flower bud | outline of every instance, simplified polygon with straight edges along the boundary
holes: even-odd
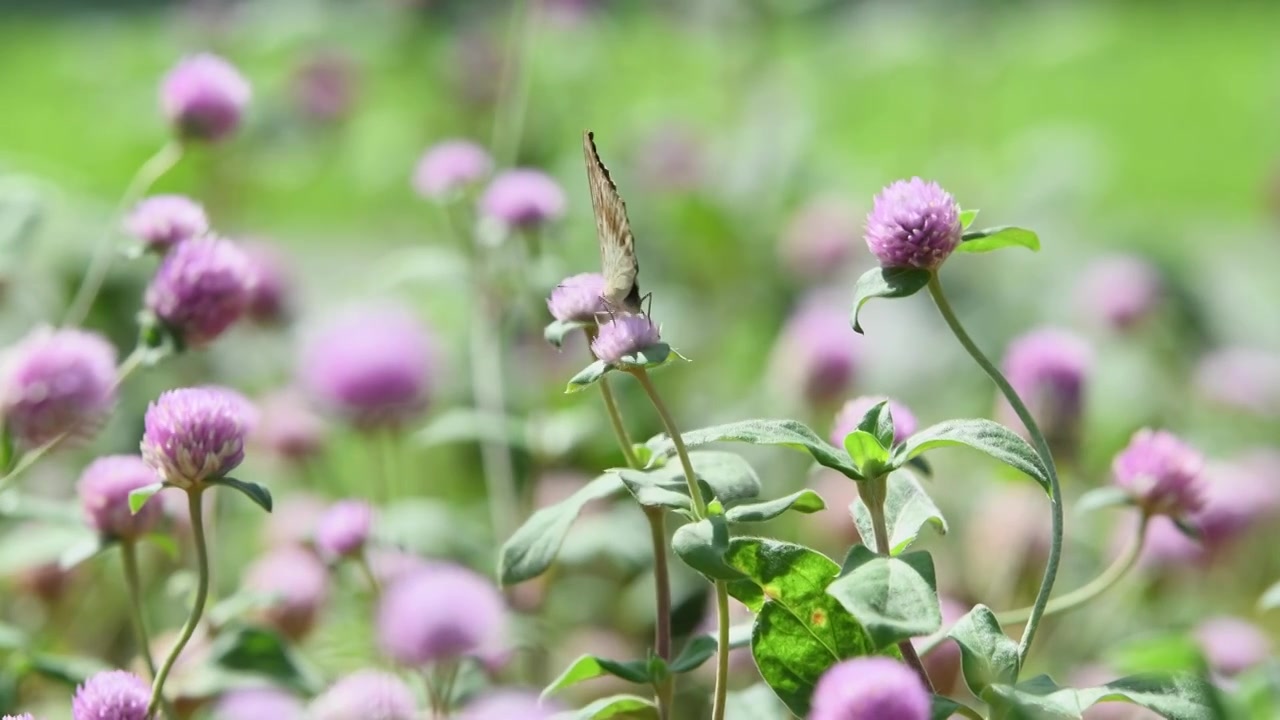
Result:
[[[910,180],[894,182],[875,197],[873,211],[867,216],[865,237],[867,245],[883,267],[902,267],[931,270],[939,266],[958,246],[963,232],[959,216],[959,207],[954,198],[937,184],[915,177]]]
[[[6,353],[0,395],[5,427],[20,448],[30,449],[39,447],[65,435],[79,440],[95,434],[113,408],[116,400],[116,351],[108,341],[95,333],[72,329],[56,330],[38,327]]]
[[[198,348],[208,345],[244,315],[248,308],[252,290],[253,274],[247,257],[241,249],[229,241],[211,236],[204,236],[180,243],[167,253],[146,291],[145,304],[165,325],[178,335],[188,348]]]
[[[591,348],[596,357],[611,365],[616,365],[625,357],[636,353],[660,342],[659,328],[647,316],[630,314],[615,314],[611,320],[600,326],[596,337],[591,343]]]
[[[127,539],[135,539],[151,531],[160,521],[163,511],[160,503],[147,503],[135,515],[129,507],[129,494],[134,490],[160,482],[160,477],[141,457],[134,455],[113,455],[99,458],[86,467],[81,476],[77,487],[86,523],[104,537]]]
[[[234,66],[216,55],[205,53],[183,58],[164,78],[160,93],[161,108],[181,139],[215,142],[229,137],[238,127],[252,94],[250,85]]]

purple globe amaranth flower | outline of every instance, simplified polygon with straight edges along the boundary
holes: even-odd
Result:
[[[322,407],[361,427],[394,426],[415,418],[425,410],[430,400],[434,373],[434,345],[428,332],[411,314],[399,307],[354,310],[338,317],[317,333],[304,345],[299,378],[307,392]]]
[[[857,213],[844,202],[833,197],[824,197],[813,200],[798,210],[788,223],[781,236],[778,249],[780,258],[791,273],[800,278],[817,280],[831,278],[845,267],[852,256],[860,230]]]
[[[304,703],[289,692],[274,687],[253,687],[232,690],[222,695],[214,706],[212,713],[212,720],[304,720]]]
[[[441,661],[490,656],[506,645],[507,613],[502,596],[488,579],[460,566],[438,565],[427,570],[403,577],[385,591],[378,610],[377,621],[379,644],[384,653],[399,664],[410,667],[418,667]]]
[[[35,720],[34,716],[29,713],[24,713],[20,715],[4,715],[0,720]]]
[[[196,348],[208,345],[244,315],[249,305],[254,277],[248,257],[239,247],[227,240],[211,236],[205,236],[179,243],[166,255],[146,291],[145,304],[164,324],[178,335],[187,347]]]
[[[94,674],[78,687],[72,702],[72,713],[74,720],[145,720],[152,689],[145,681],[133,674],[122,670],[111,670]]]
[[[1162,300],[1163,284],[1160,272],[1143,258],[1122,255],[1102,259],[1087,268],[1076,289],[1077,303],[1091,316],[1118,330],[1124,330],[1132,327],[1154,312]]]
[[[296,68],[291,79],[290,89],[296,106],[307,118],[323,123],[339,121],[349,115],[355,102],[357,83],[357,67],[348,55],[332,50],[318,52],[307,58]]]
[[[281,390],[273,393],[259,400],[260,418],[254,436],[259,443],[280,457],[294,461],[302,460],[317,455],[324,444],[326,429],[324,421],[314,413],[300,393],[290,390]]]
[[[291,311],[292,281],[289,270],[290,261],[278,246],[262,242],[251,242],[241,246],[247,261],[249,285],[246,313],[249,319],[261,325],[274,325],[283,323],[289,319]]]
[[[166,481],[183,488],[190,488],[211,479],[223,477],[240,464],[244,456],[244,444],[250,419],[245,417],[243,398],[216,388],[183,388],[164,392],[149,406],[144,418],[144,434],[141,443],[142,458]]]
[[[1199,393],[1216,404],[1231,409],[1266,416],[1280,415],[1280,354],[1261,349],[1245,347],[1230,347],[1211,352],[1201,359],[1195,372],[1194,383]]]
[[[557,182],[548,175],[538,170],[521,168],[506,171],[496,176],[489,185],[480,200],[481,209],[485,215],[495,219],[510,227],[523,229],[532,228],[557,219],[564,214],[566,203],[564,192]]]
[[[368,503],[357,500],[343,500],[334,504],[319,518],[315,534],[315,545],[323,557],[334,559],[360,554],[369,536],[373,519],[373,509]]]
[[[222,58],[212,54],[204,53],[183,58],[165,77],[161,85],[160,98],[162,111],[181,139],[215,142],[230,136],[238,127],[252,94],[250,85],[235,67]]]
[[[342,678],[312,702],[309,709],[308,720],[351,720],[355,718],[362,720],[413,720],[417,717],[416,704],[412,691],[396,675],[376,670],[361,670]]]
[[[135,539],[153,530],[162,518],[163,508],[159,502],[145,504],[135,515],[129,508],[130,491],[160,482],[160,477],[141,457],[134,455],[112,455],[98,458],[87,466],[80,477],[77,489],[86,523],[104,537],[127,539]]]
[[[900,444],[917,430],[917,422],[915,416],[906,406],[895,400],[881,396],[860,396],[845,403],[836,416],[831,436],[832,443],[842,448],[846,436],[856,430],[863,417],[877,404],[887,401],[894,425],[894,445]]]
[[[243,583],[246,589],[270,596],[272,600],[262,613],[263,620],[291,640],[298,641],[305,637],[315,625],[319,614],[327,602],[329,593],[329,577],[325,565],[310,552],[297,546],[283,546],[263,555],[247,569]]]
[[[266,518],[262,527],[262,541],[267,548],[276,548],[288,546],[306,546],[314,541],[315,532],[321,518],[330,506],[329,502],[320,496],[303,492],[298,492],[285,495],[276,502],[270,515]]]
[[[781,392],[800,395],[811,405],[831,407],[847,394],[856,377],[862,355],[862,338],[850,328],[848,308],[829,301],[824,297],[816,295],[805,300],[787,321],[775,345],[771,362],[772,372]]]
[[[563,322],[575,322],[594,323],[597,315],[609,312],[603,298],[605,287],[604,277],[598,273],[584,273],[568,277],[553,289],[547,301],[548,308],[554,319]]]
[[[648,316],[632,314],[615,314],[612,319],[599,327],[597,335],[591,342],[591,349],[597,358],[611,365],[618,365],[624,357],[632,355],[661,341],[659,328]]]
[[[931,699],[928,692],[914,672],[904,664],[888,658],[878,657],[864,657],[841,662],[828,669],[819,680],[814,691],[808,720],[927,720],[930,716]]]
[[[1180,516],[1199,510],[1204,504],[1202,474],[1204,467],[1204,457],[1171,433],[1143,428],[1135,434],[1127,447],[1116,456],[1112,466],[1115,483],[1129,494],[1147,513]]]
[[[188,197],[180,195],[158,195],[144,199],[135,206],[125,220],[125,226],[128,233],[142,241],[148,249],[163,252],[180,242],[207,234],[210,228],[208,218],[203,207]]]
[[[884,267],[903,267],[930,270],[937,268],[959,245],[963,231],[959,215],[960,209],[954,198],[937,184],[914,177],[910,181],[895,181],[875,197],[873,210],[867,215],[865,237],[868,247]]]
[[[1072,455],[1078,443],[1087,384],[1093,364],[1093,351],[1084,340],[1067,331],[1054,328],[1041,328],[1022,335],[1010,343],[1002,363],[1002,368],[1010,384],[1025,404],[1053,449],[1067,456]],[[1002,396],[998,401],[998,414],[1004,422],[1025,435],[1026,430]]]
[[[534,692],[506,689],[491,692],[471,702],[456,715],[456,720],[550,720],[557,715],[558,706],[540,703],[538,694]]]
[[[113,409],[117,395],[116,349],[99,334],[73,329],[36,328],[6,352],[0,383],[0,404],[6,428],[18,446],[28,449],[38,447],[64,436],[82,440],[95,433]]]
[[[417,164],[413,176],[413,187],[422,197],[430,199],[442,199],[475,185],[488,176],[494,163],[488,152],[478,145],[468,140],[454,139],[440,142],[427,150]]]
[[[1231,617],[1214,617],[1205,620],[1195,628],[1193,635],[1203,651],[1210,668],[1217,674],[1228,677],[1234,676],[1266,661],[1272,654],[1272,644],[1267,634],[1259,627],[1242,619]]]

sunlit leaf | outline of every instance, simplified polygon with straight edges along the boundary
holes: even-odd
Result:
[[[895,557],[879,556],[864,545],[854,545],[846,559],[839,578],[828,586],[827,593],[836,599],[863,627],[879,648],[885,648],[907,639],[931,634],[942,626],[932,559],[927,553],[917,552]]]
[[[932,275],[930,271],[912,268],[888,268],[876,267],[863,274],[855,284],[851,321],[853,329],[859,333],[863,332],[859,320],[860,311],[866,302],[874,298],[899,298],[911,296],[927,286]]]
[[[500,554],[498,573],[501,584],[510,585],[539,576],[550,567],[575,519],[587,503],[613,495],[622,488],[622,482],[615,473],[607,473],[595,479],[561,502],[538,510],[503,544]]]
[[[1048,473],[1042,461],[1026,440],[1003,425],[986,419],[961,419],[945,421],[916,432],[894,451],[893,460],[895,467],[901,467],[909,460],[931,449],[942,447],[966,446],[979,451],[1026,474],[1038,483],[1048,492],[1049,488]]]
[[[884,503],[885,518],[890,547],[889,555],[898,555],[916,541],[922,528],[929,524],[940,534],[946,534],[948,526],[939,509],[912,473],[903,468],[890,474],[887,480],[887,491]],[[870,511],[860,496],[851,506],[853,518],[864,544],[876,552],[882,551],[877,546]]]

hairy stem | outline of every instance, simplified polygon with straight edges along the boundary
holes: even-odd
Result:
[[[1049,482],[1051,506],[1051,542],[1042,581],[1038,593],[1029,613],[1019,646],[1019,668],[1024,664],[1039,624],[1049,600],[1060,563],[1063,540],[1063,502],[1059,479],[1049,446],[1033,417],[1021,399],[1003,375],[979,349],[958,320],[945,296],[937,274],[933,273],[928,285],[929,292],[945,322],[967,352],[997,386],[1027,430],[1036,451],[1045,467]]]
[[[884,504],[887,494],[887,475],[867,480],[862,486],[865,495],[864,500],[871,516],[876,547],[880,555],[888,556],[890,552],[890,545],[884,508]],[[915,671],[925,687],[932,693],[934,688],[926,670],[911,640],[903,640],[897,644],[905,662]]]
[[[176,661],[196,630],[203,614],[209,591],[209,560],[203,518],[202,487],[196,486],[188,491],[188,505],[192,530],[196,553],[198,581],[194,605],[177,641],[160,667],[154,679],[151,696],[145,716],[151,719],[161,701],[164,685]]]

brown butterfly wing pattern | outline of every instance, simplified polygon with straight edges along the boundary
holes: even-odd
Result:
[[[588,180],[597,229],[605,287],[603,297],[609,309],[635,313],[641,313],[641,299],[637,282],[638,262],[635,253],[634,238],[630,228],[625,205],[607,169],[599,157],[592,132],[586,131],[582,139]]]

